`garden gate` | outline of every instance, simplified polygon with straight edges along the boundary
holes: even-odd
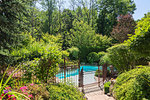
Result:
[[[107,64],[104,64],[102,67],[102,77],[100,77],[101,69],[100,71],[100,67],[98,64],[98,77],[95,77],[95,80],[97,81],[89,82],[86,81],[90,79],[89,78],[93,79],[94,81],[94,78],[95,70],[89,70],[85,72],[84,71],[83,66],[81,70],[80,65],[80,61],[73,63],[75,64],[66,63],[66,59],[64,59],[64,64],[62,65],[60,65],[61,70],[60,70],[59,74],[56,75],[57,79],[56,77],[56,82],[63,82],[72,83],[82,89],[82,92],[85,93],[85,91],[84,90],[91,87],[95,86],[98,89],[97,87],[100,87],[102,90],[102,87],[106,79],[107,73]],[[112,65],[110,68],[110,69],[112,73]],[[92,75],[94,76],[91,76]]]
[[[100,68],[99,64],[98,66],[98,77],[95,77],[95,71],[91,70],[90,70],[86,72],[83,71],[83,67],[80,71],[79,74],[79,87],[83,88],[82,89],[82,92],[85,93],[89,92],[98,91],[103,88],[104,82],[108,81],[107,80],[107,78],[109,79],[113,77],[114,71],[113,67],[111,64],[110,67],[111,76],[109,77],[107,77],[107,66],[109,65],[105,64],[102,66],[102,78],[100,75],[101,71]],[[96,81],[91,82],[94,76]],[[85,81],[90,80],[91,80],[89,83]]]
[[[79,62],[70,63],[66,63],[67,59],[64,58],[64,64],[59,66],[60,67],[60,71],[59,72],[56,76],[56,82],[61,82],[72,83],[77,86],[78,86],[78,82],[79,76],[78,78],[79,70],[79,66],[80,66]]]

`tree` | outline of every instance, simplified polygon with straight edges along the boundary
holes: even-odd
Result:
[[[136,24],[133,18],[132,19],[132,15],[128,14],[126,15],[120,15],[118,18],[118,22],[116,26],[114,26],[112,33],[111,31],[111,36],[120,42],[124,42],[124,40],[127,40],[129,36],[130,34],[130,36],[134,34],[135,26]]]
[[[42,12],[43,14],[43,12],[39,10],[37,6],[36,7],[37,1],[38,0],[31,0],[34,2],[31,2],[26,6],[27,10],[28,16],[22,17],[22,20],[26,23],[25,28],[26,26],[27,31],[31,32],[32,36],[37,38],[39,40],[41,38],[41,34],[42,32],[41,28],[43,24],[43,20],[41,19],[43,16]]]
[[[61,13],[61,9],[63,5],[64,1],[63,3],[63,0],[59,0],[58,2],[58,6],[59,14],[58,12],[59,24],[59,33],[63,32],[62,31],[62,22]]]
[[[62,29],[63,33],[65,31],[69,32],[70,30],[73,26],[72,23],[73,25],[74,17],[75,17],[72,11],[68,9],[64,9],[62,13],[62,17],[61,15],[62,19],[62,24],[63,22]]]
[[[141,19],[137,24],[135,31],[135,35],[133,35],[130,37],[129,38],[126,43],[127,43],[131,50],[136,54],[140,55],[142,57],[150,57],[150,13],[147,13],[144,18]]]
[[[62,33],[63,31],[62,36],[63,41],[62,45],[62,49],[65,50],[71,47],[70,40],[71,40],[70,35],[71,35],[70,31],[73,27],[73,25],[74,17],[75,17],[72,11],[68,9],[64,9],[62,13],[61,20],[62,18]]]
[[[76,5],[77,1],[76,3],[76,0],[70,0],[70,6],[71,10],[75,11]]]
[[[76,10],[77,19],[81,20],[85,22],[92,27],[95,28],[96,24],[95,24],[97,17],[97,13],[96,0],[88,0],[90,1],[84,0],[77,0],[77,2],[75,3],[77,7]]]
[[[135,9],[135,3],[131,0],[98,0],[98,5],[99,15],[97,21],[97,33],[104,34],[102,35],[107,35],[109,36],[111,31],[112,31],[113,26],[117,24],[117,17],[122,14],[122,15],[129,14],[127,13],[133,14],[133,13]]]
[[[101,51],[106,51],[106,49],[112,46],[112,38],[105,35],[105,36],[98,34],[96,34],[94,38],[93,45],[91,47],[91,51],[97,52],[97,53]]]
[[[84,21],[78,22],[76,19],[73,23],[73,29],[71,29],[72,43],[72,45],[76,47],[80,50],[79,55],[79,57],[82,59],[80,60],[85,60],[88,58],[86,57],[90,52],[90,47],[95,44],[93,44],[95,33],[95,32],[90,26],[83,22]]]
[[[62,50],[66,50],[71,47],[71,37],[69,32],[66,31],[62,33]]]
[[[43,0],[41,3],[43,8],[45,8],[43,9],[47,11],[47,16],[46,14],[47,18],[45,22],[45,26],[47,27],[43,27],[43,29],[45,33],[48,32],[49,34],[53,34],[53,30],[52,23],[53,18],[52,15],[56,7],[56,1],[54,0]]]
[[[23,0],[25,1],[17,0],[1,0],[0,3],[0,24],[1,22],[0,27],[0,65],[5,65],[10,64],[11,60],[9,55],[12,48],[16,46],[18,45],[16,44],[20,43],[19,40],[20,42],[20,37],[19,33],[21,33],[22,32],[24,28],[23,25],[24,27],[24,22],[21,18],[25,16],[26,14],[27,16],[26,8],[26,4],[27,6],[30,1],[28,0],[29,1]]]

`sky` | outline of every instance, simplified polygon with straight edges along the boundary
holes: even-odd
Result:
[[[143,16],[144,18],[144,14],[147,14],[145,13],[150,12],[150,0],[134,0],[134,1],[136,5],[136,9],[137,8],[134,13],[133,16],[134,19],[137,20],[142,18]]]
[[[145,14],[147,14],[145,13],[150,12],[150,0],[134,0],[134,1],[136,5],[136,9],[133,15],[133,18],[136,20],[140,19],[145,16],[143,15]],[[68,1],[70,0],[63,0],[66,1],[65,4],[65,6],[68,6],[69,5]]]
[[[134,0],[134,1],[136,5],[136,9],[133,15],[133,18],[136,20],[140,19],[145,16],[143,15],[145,14],[147,14],[145,13],[150,12],[150,0]],[[64,7],[62,8],[68,8],[70,6],[69,3],[70,0],[63,0],[64,2]],[[39,5],[38,4],[38,6],[39,6]]]

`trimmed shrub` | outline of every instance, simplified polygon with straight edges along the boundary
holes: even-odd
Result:
[[[105,52],[101,51],[103,52],[98,52],[99,59],[105,55],[107,53]]]
[[[123,73],[117,77],[116,82],[113,89],[114,95],[117,100],[143,100],[144,98],[150,100],[150,67],[137,66],[139,67],[137,68]]]
[[[105,94],[109,93],[109,88],[111,84],[110,80],[108,83],[107,81],[104,85],[104,92]]]
[[[78,58],[79,53],[79,49],[77,47],[73,47],[66,50],[71,54],[69,54],[69,58],[72,60],[77,60]]]
[[[126,44],[118,44],[120,45],[116,45],[111,47],[107,49],[108,53],[108,58],[110,62],[113,66],[115,66],[116,69],[120,72],[128,71],[129,70],[133,68],[134,68],[135,60],[135,56],[130,50]]]
[[[100,60],[99,64],[102,65],[107,64],[111,64],[110,61],[110,57],[109,59],[108,53],[105,53],[100,59]]]
[[[89,53],[87,58],[90,64],[91,63],[98,62],[99,61],[99,57],[97,53],[96,52],[93,52]]]
[[[71,85],[69,85],[60,83],[55,85],[50,85],[47,87],[50,95],[50,99],[48,100],[87,100],[83,98],[83,94],[73,86]]]

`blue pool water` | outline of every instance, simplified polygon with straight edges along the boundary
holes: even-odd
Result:
[[[80,66],[80,71],[83,67],[83,71],[85,72],[89,72],[96,71],[98,68],[98,66]],[[66,72],[66,77],[68,77],[75,76],[79,74],[79,69],[68,69]],[[60,79],[64,78],[64,71],[62,70],[55,76],[58,77]],[[102,66],[100,66],[100,69],[102,69]]]

